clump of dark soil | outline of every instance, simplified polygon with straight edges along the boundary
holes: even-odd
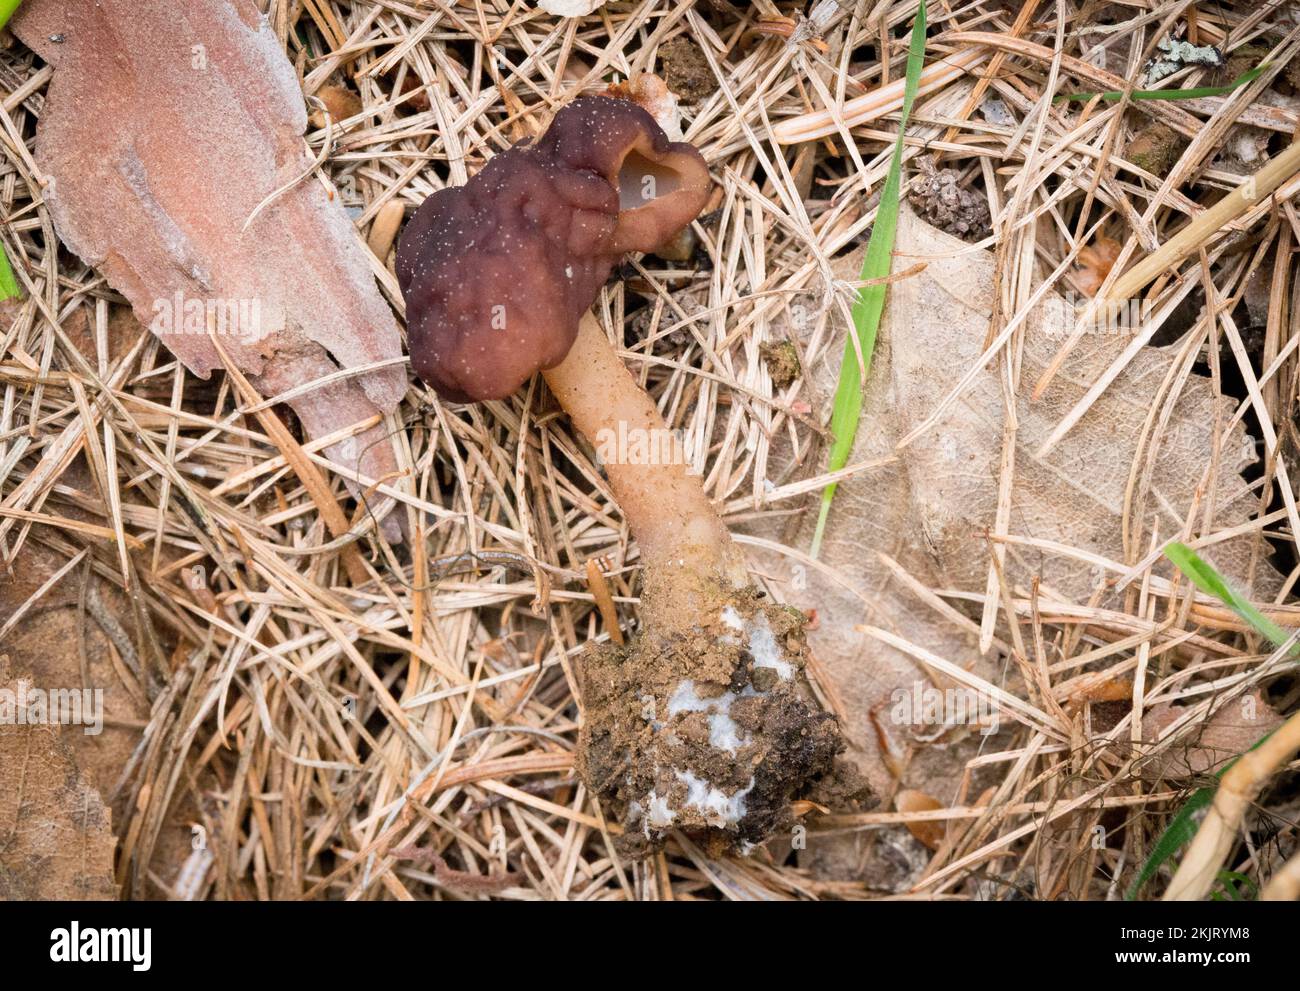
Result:
[[[717,81],[700,47],[687,36],[679,36],[668,41],[659,47],[658,54],[663,64],[664,78],[670,90],[686,103],[694,103],[704,99],[717,89]]]
[[[584,719],[579,751],[579,772],[625,831],[618,844],[628,856],[641,856],[658,847],[671,829],[684,830],[713,855],[749,848],[794,825],[791,801],[812,794],[834,794],[850,807],[867,798],[865,783],[839,755],[845,748],[836,719],[813,701],[804,676],[805,647],[802,613],[763,602],[753,591],[719,598],[717,608],[704,612],[717,618],[708,628],[641,633],[628,647],[592,646],[583,660]]]
[[[1129,161],[1151,174],[1163,179],[1187,147],[1187,141],[1173,129],[1160,122],[1153,122],[1137,133],[1129,143],[1126,154]]]
[[[802,374],[802,368],[797,347],[791,339],[783,339],[778,341],[766,342],[760,345],[760,353],[774,384],[779,388],[786,388]]]
[[[960,172],[950,168],[938,169],[925,157],[919,159],[920,172],[913,180],[908,193],[908,202],[928,223],[948,233],[971,242],[982,240],[991,234],[991,217],[986,197],[960,185]]]

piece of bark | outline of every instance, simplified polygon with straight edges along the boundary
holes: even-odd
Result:
[[[377,289],[368,252],[341,205],[310,172],[313,159],[302,136],[308,123],[305,103],[294,72],[269,25],[249,0],[179,5],[161,0],[39,0],[24,5],[11,24],[16,34],[55,68],[35,139],[35,161],[46,177],[45,200],[61,240],[129,299],[139,320],[151,326],[187,368],[204,379],[222,366],[207,329],[215,321],[225,350],[263,393],[270,396],[342,369],[401,357],[400,335],[391,310]],[[394,366],[344,379],[289,400],[310,436],[320,436],[393,409],[406,391],[403,368]],[[394,468],[394,456],[381,426],[326,450],[339,463],[378,478]],[[288,185],[252,218],[263,201]]]

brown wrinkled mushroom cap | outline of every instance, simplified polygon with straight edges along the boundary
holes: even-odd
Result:
[[[702,210],[709,192],[709,175],[701,154],[690,144],[671,142],[647,112],[631,102],[603,97],[580,98],[559,112],[539,140],[519,144],[493,157],[465,186],[440,190],[423,203],[402,232],[395,268],[406,304],[410,355],[415,372],[448,400],[463,402],[507,397],[539,370],[553,367],[563,360],[574,341],[580,319],[623,254],[652,251],[669,241]]]

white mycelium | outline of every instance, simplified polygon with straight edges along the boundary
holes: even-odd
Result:
[[[704,814],[710,825],[722,827],[739,822],[744,816],[746,809],[745,798],[755,785],[752,775],[747,786],[729,796],[714,785],[689,771],[683,772],[677,771],[676,777],[687,785],[688,791],[684,806]]]
[[[641,819],[643,830],[648,838],[651,830],[669,828],[683,811],[693,811],[713,827],[725,828],[742,820],[746,811],[746,798],[755,785],[752,775],[747,786],[729,795],[712,783],[691,772],[673,769],[677,780],[686,785],[687,795],[677,808],[672,807],[667,796],[661,796],[653,789],[639,802],[630,803],[629,809],[631,820]],[[743,732],[731,715],[732,705],[739,699],[766,695],[747,684],[740,692],[730,691],[708,698],[700,696],[694,679],[683,679],[669,697],[667,709],[668,719],[683,713],[702,712],[708,714],[709,742],[712,747],[732,755],[751,742],[751,737]],[[782,681],[794,677],[794,666],[785,656],[765,615],[760,611],[747,621],[733,606],[725,606],[720,615],[721,622],[737,635],[723,634],[723,643],[743,645],[752,658],[754,667],[773,669]]]
[[[697,693],[694,680],[686,679],[681,682],[669,701],[667,714],[671,717],[683,712],[709,712],[710,744],[714,747],[734,754],[739,748],[749,742],[748,737],[742,738],[739,727],[730,715],[731,704],[739,697],[746,697],[758,694],[748,687],[741,695],[729,691],[715,698],[701,698]]]
[[[669,807],[667,797],[659,797],[653,788],[647,797],[648,809],[645,819],[647,836],[649,827],[664,828],[670,825],[676,816],[676,812]]]
[[[721,617],[723,624],[745,635],[748,639],[747,649],[752,656],[755,668],[772,668],[782,680],[787,680],[793,676],[795,667],[785,658],[782,650],[776,639],[765,615],[759,612],[747,623],[732,606],[726,606],[722,612]]]

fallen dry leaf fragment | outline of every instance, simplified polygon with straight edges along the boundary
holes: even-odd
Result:
[[[0,900],[70,900],[115,899],[118,893],[113,878],[113,855],[116,842],[110,828],[110,815],[98,792],[85,782],[58,725],[17,725],[17,709],[32,688],[44,690],[12,675],[5,655],[0,657],[0,776]],[[82,732],[74,726],[65,732]]]
[[[931,850],[937,850],[946,837],[946,823],[935,820],[916,820],[906,822],[907,829],[913,836]],[[899,792],[895,799],[896,810],[902,813],[925,812],[944,808],[941,802],[921,791],[908,789]]]
[[[1117,261],[1122,247],[1117,241],[1102,235],[1091,244],[1080,249],[1078,256],[1079,271],[1076,280],[1081,290],[1088,296],[1095,296]]]
[[[639,73],[633,78],[612,84],[605,89],[604,96],[632,101],[647,110],[672,141],[679,141],[683,139],[678,110],[678,100],[660,77],[652,73]]]
[[[363,105],[360,97],[357,93],[345,86],[334,84],[326,84],[318,89],[314,95],[323,104],[323,109],[314,109],[309,117],[312,127],[324,127],[328,121],[335,124],[345,120],[361,112]]]
[[[1265,736],[1282,725],[1283,720],[1257,691],[1225,702],[1210,715],[1176,732],[1174,741],[1156,753],[1141,768],[1142,775],[1149,780],[1179,779],[1214,773],[1251,748]],[[1163,732],[1188,713],[1186,709],[1165,703],[1152,707],[1144,716],[1142,723],[1143,740],[1149,745],[1157,744]]]
[[[394,243],[398,231],[405,217],[405,205],[397,200],[390,200],[376,213],[367,242],[369,248],[381,262],[386,262],[388,253]]]
[[[190,370],[203,378],[223,365],[208,333],[214,328],[227,352],[265,396],[275,395],[347,369],[401,358],[400,336],[392,313],[376,287],[367,252],[341,204],[312,174],[313,157],[303,139],[308,114],[294,71],[267,21],[249,0],[184,5],[162,2],[44,0],[24,5],[12,24],[15,33],[55,69],[38,127],[35,160],[48,179],[44,197],[62,242],[105,276]],[[311,437],[325,435],[394,408],[406,390],[403,368],[392,365],[332,382],[288,400]],[[394,469],[393,457],[379,427],[326,449],[339,463],[378,478]]]
[[[877,627],[999,686],[996,650],[986,657],[978,652],[978,611],[965,623],[935,609],[920,593],[939,589],[984,595],[997,507],[1005,412],[999,365],[991,363],[931,431],[897,452],[896,442],[925,418],[979,358],[986,339],[995,281],[994,257],[926,224],[904,207],[899,219],[895,268],[926,261],[926,269],[891,285],[850,463],[881,465],[841,481],[819,560],[829,569],[806,568],[786,586],[785,599],[797,608],[817,608],[820,622],[808,640],[846,709],[848,734],[860,748],[854,756],[878,792],[892,786],[891,767],[902,770],[902,786],[940,795],[958,779],[965,759],[959,747],[925,745],[942,726],[894,725],[895,696],[939,684],[913,655],[855,631],[856,624]],[[1107,578],[1073,557],[1043,549],[1057,544],[1123,564],[1123,512],[1134,458],[1147,459],[1145,424],[1158,389],[1176,357],[1174,348],[1145,347],[1074,429],[1046,457],[1036,454],[1043,441],[1130,340],[1120,333],[1085,337],[1046,397],[1031,403],[1026,384],[1016,403],[1019,430],[1005,569],[1008,585],[1024,595],[1037,575],[1043,589],[1072,603],[1087,603],[1098,582]],[[1209,380],[1193,375],[1183,385],[1158,444],[1145,500],[1133,500],[1135,519],[1144,524],[1132,545],[1146,552],[1153,518],[1164,535],[1180,531],[1198,493],[1213,493],[1215,527],[1226,528],[1249,521],[1257,507],[1239,472],[1254,461],[1254,444],[1238,424],[1220,446],[1217,477],[1203,487],[1203,475],[1215,449],[1216,401]],[[1027,322],[1020,382],[1032,384],[1074,324],[1073,307],[1051,293]],[[1250,588],[1250,537],[1215,543],[1214,564],[1242,589]],[[821,360],[805,370],[827,409],[839,369]],[[836,278],[852,282],[861,268],[860,252],[833,262]],[[796,548],[810,545],[812,520],[798,533],[767,532]],[[1277,587],[1278,576],[1266,565],[1253,574],[1256,595]],[[897,744],[912,749],[910,761],[886,752]],[[1043,542],[1036,547],[1014,542],[1025,538]],[[789,453],[778,448],[776,466]]]

